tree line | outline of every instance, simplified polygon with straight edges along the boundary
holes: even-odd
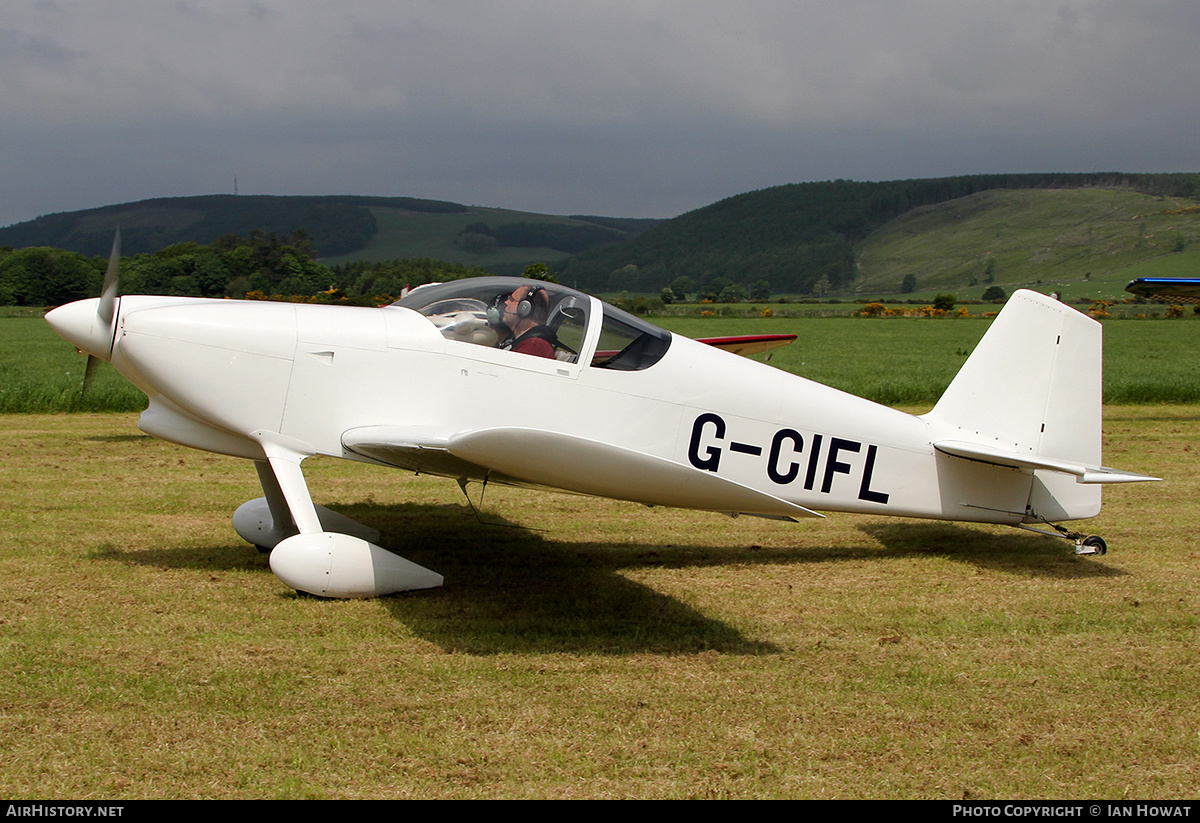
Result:
[[[228,233],[208,244],[178,243],[154,252],[121,258],[121,293],[208,297],[284,296],[368,304],[398,296],[404,288],[426,283],[489,274],[483,269],[427,259],[356,262],[330,267],[316,260],[311,237],[304,230],[283,234],[255,230],[246,239]],[[0,305],[51,306],[99,295],[108,259],[50,247],[1,248],[0,253]]]

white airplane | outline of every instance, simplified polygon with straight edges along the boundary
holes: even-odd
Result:
[[[378,532],[312,502],[300,465],[310,455],[339,457],[458,479],[554,489],[642,503],[791,520],[837,511],[1013,525],[1057,536],[1030,524],[1049,524],[1081,554],[1104,554],[1104,540],[1069,531],[1056,522],[1093,517],[1101,510],[1100,484],[1157,479],[1101,466],[1101,327],[1096,321],[1031,290],[1015,292],[933,410],[915,417],[669,332],[568,287],[525,279],[484,277],[419,287],[393,305],[375,308],[153,296],[117,296],[115,248],[103,295],[56,308],[46,318],[55,330],[89,357],[106,360],[150,397],[138,428],[176,444],[253,460],[265,495],[238,508],[232,523],[243,539],[271,551],[270,568],[288,587],[320,596],[350,599],[439,586],[444,578],[377,545]],[[509,329],[533,329],[512,348],[497,348]],[[542,356],[523,352],[533,339]]]

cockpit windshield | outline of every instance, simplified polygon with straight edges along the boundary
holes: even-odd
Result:
[[[603,304],[604,317],[599,343],[590,365],[596,367],[624,371],[634,371],[647,368],[657,362],[666,352],[672,338],[669,333],[609,304]]]
[[[595,321],[592,300],[587,295],[557,284],[520,278],[482,277],[421,286],[394,304],[417,311],[428,318],[447,339],[548,357],[575,364],[585,354],[589,324]],[[617,370],[640,370],[654,364],[667,351],[671,334],[605,303],[603,307],[599,340],[589,362],[591,366]]]

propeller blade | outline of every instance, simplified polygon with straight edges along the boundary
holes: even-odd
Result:
[[[111,328],[114,316],[115,302],[117,296],[119,283],[119,267],[121,240],[119,226],[116,231],[97,310],[97,315],[104,325]]]
[[[119,288],[119,272],[121,241],[119,226],[116,231],[97,309],[97,316],[100,322],[111,334],[114,321],[116,300]],[[89,386],[101,360],[89,353],[87,359],[81,395],[81,399],[86,396]]]

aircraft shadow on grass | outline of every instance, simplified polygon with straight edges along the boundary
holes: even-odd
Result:
[[[850,546],[728,547],[636,543],[618,544],[561,542],[487,511],[481,524],[462,505],[363,504],[339,506],[340,513],[381,529],[381,545],[399,550],[419,563],[435,562],[446,572],[447,584],[439,590],[406,593],[380,600],[393,617],[425,639],[449,651],[477,654],[566,652],[588,654],[690,654],[710,650],[728,654],[771,654],[781,651],[773,644],[751,639],[729,625],[621,573],[626,570],[815,563],[937,555],[999,571],[1069,578],[1117,574],[1103,566],[1064,555],[1054,542],[1033,535],[995,534],[952,524],[894,523],[862,525],[863,544]],[[213,571],[268,569],[266,557],[243,543],[225,545],[127,552],[110,550],[96,554],[98,558],[161,568],[186,568]]]
[[[145,434],[121,434],[119,435],[92,435],[83,439],[88,442],[109,443],[145,442],[152,443],[155,439]]]
[[[361,504],[338,507],[339,511],[381,529],[381,545],[404,551],[407,556],[442,563],[449,583],[438,590],[410,592],[380,600],[396,620],[445,650],[478,654],[562,651],[601,654],[659,653],[686,654],[710,650],[731,654],[770,654],[779,651],[774,645],[757,641],[673,598],[617,573],[625,568],[686,565],[672,547],[562,543],[486,511],[484,523],[477,522],[463,505]],[[242,542],[225,545],[124,551],[108,547],[93,554],[96,559],[161,568],[197,569],[210,572],[260,570],[268,573],[267,556]],[[687,553],[716,553],[730,550],[688,547]]]
[[[901,557],[940,556],[988,570],[1038,577],[1069,579],[1086,579],[1125,576],[1125,572],[1094,561],[1089,562],[1075,555],[1064,553],[1058,543],[1036,535],[1011,532],[998,533],[953,523],[907,522],[880,522],[860,525],[859,530],[883,546],[875,553],[881,557]]]

